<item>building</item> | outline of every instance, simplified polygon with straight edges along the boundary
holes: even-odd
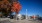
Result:
[[[22,18],[21,19],[22,15],[21,14],[17,14],[17,19],[21,20]]]

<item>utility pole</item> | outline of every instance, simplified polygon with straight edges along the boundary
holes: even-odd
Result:
[[[27,8],[26,10],[26,20],[27,18]]]

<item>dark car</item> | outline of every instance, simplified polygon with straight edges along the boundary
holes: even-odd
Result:
[[[42,17],[39,17],[38,20],[42,20]]]

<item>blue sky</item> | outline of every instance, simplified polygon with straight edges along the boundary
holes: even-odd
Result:
[[[19,1],[22,6],[22,10],[21,8],[20,14],[26,14],[26,8],[28,10],[28,14],[29,16],[33,15],[37,15],[37,14],[41,16],[42,16],[42,0],[19,0]]]

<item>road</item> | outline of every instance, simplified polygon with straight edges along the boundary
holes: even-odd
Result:
[[[26,21],[26,19],[22,20],[17,20],[6,18],[0,18],[0,23],[42,23],[42,21],[35,21],[27,19]]]

